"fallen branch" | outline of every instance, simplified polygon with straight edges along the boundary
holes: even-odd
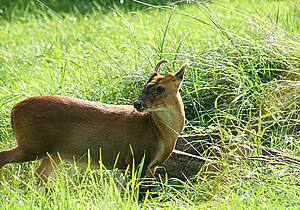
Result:
[[[293,156],[283,151],[270,148],[245,141],[245,136],[234,138],[222,138],[217,134],[201,134],[197,135],[193,135],[179,136],[176,147],[170,158],[164,163],[162,167],[158,169],[157,174],[163,177],[167,171],[168,176],[184,180],[188,177],[192,177],[198,174],[201,169],[205,165],[209,165],[205,172],[219,170],[214,162],[225,159],[232,162],[243,161],[260,161],[274,165],[286,165],[296,167],[300,170],[300,156]]]

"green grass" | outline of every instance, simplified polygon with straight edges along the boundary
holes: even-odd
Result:
[[[0,151],[16,145],[10,124],[10,111],[13,105],[21,100],[34,95],[63,95],[114,104],[132,104],[137,97],[155,62],[161,58],[167,58],[172,63],[160,71],[176,71],[185,60],[191,63],[181,90],[181,94],[184,100],[187,118],[184,134],[216,131],[226,138],[235,138],[248,130],[258,135],[249,135],[247,140],[261,145],[282,149],[294,155],[300,155],[300,89],[300,42],[299,38],[300,24],[300,4],[296,0],[286,1],[235,1],[231,0],[213,1],[205,6],[201,1],[189,3],[184,2],[178,3],[176,7],[170,2],[158,8],[154,8],[131,1],[125,1],[126,6],[119,3],[108,5],[92,2],[77,1],[73,3],[65,0],[63,5],[57,1],[50,1],[46,3],[52,10],[38,1],[22,0],[15,4],[2,0],[0,6]],[[0,207],[5,209],[58,208],[64,209],[101,208],[129,209],[146,208],[183,208],[188,209],[211,208],[251,209],[264,208],[269,209],[300,208],[300,166],[292,167],[288,165],[272,166],[253,161],[245,164],[229,163],[224,159],[219,161],[225,168],[213,178],[201,176],[194,182],[180,182],[171,179],[163,181],[162,187],[156,187],[157,197],[149,198],[142,203],[137,202],[136,190],[131,191],[129,186],[135,187],[140,181],[131,181],[119,171],[107,172],[103,170],[80,169],[66,164],[58,169],[50,183],[53,190],[52,195],[47,195],[45,189],[37,185],[33,173],[39,162],[6,165],[0,172]]]

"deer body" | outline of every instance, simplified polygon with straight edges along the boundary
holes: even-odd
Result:
[[[134,154],[138,161],[144,154],[137,154],[139,151],[143,153],[149,143],[156,140],[153,130],[150,114],[139,112],[131,106],[113,105],[108,105],[95,102],[63,97],[34,97],[23,101],[16,105],[12,111],[13,126],[15,135],[22,150],[34,153],[39,157],[44,157],[46,153],[53,154],[59,153],[63,159],[69,160],[73,161],[73,157],[80,162],[86,162],[88,150],[90,150],[90,156],[92,163],[98,163],[100,156],[100,147],[103,163],[108,169],[112,168],[119,153],[117,164],[118,168],[125,169],[129,163],[131,154],[129,144],[133,147]],[[136,146],[143,149],[135,149]]]
[[[123,105],[109,105],[96,102],[66,97],[48,96],[32,97],[16,104],[12,110],[11,115],[12,126],[17,142],[17,147],[8,150],[0,152],[0,168],[8,163],[22,162],[43,159],[42,163],[36,172],[41,181],[47,182],[49,176],[53,169],[49,156],[50,155],[56,164],[59,164],[61,159],[73,162],[75,161],[80,165],[85,165],[88,161],[88,157],[91,161],[91,165],[98,166],[100,160],[107,169],[111,169],[115,166],[120,169],[125,169],[135,161],[135,165],[139,164],[144,156],[144,163],[143,174],[147,177],[153,177],[157,166],[168,159],[175,146],[177,138],[184,126],[184,110],[182,101],[177,89],[175,95],[167,95],[157,105],[148,101],[155,97],[146,97],[146,86],[143,91],[138,101],[145,108],[147,104],[153,106],[154,111],[146,112],[141,112],[137,110],[142,107]],[[157,66],[164,62],[167,62],[163,59]]]

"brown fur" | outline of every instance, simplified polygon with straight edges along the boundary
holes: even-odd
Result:
[[[182,130],[184,125],[184,110],[182,101],[178,91],[182,80],[177,79],[173,74],[169,73],[166,77],[159,76],[158,74],[151,79],[150,83],[157,81],[158,77],[161,78],[158,85],[163,85],[166,89],[165,93],[157,97],[145,96],[146,85],[140,97],[143,98],[143,102],[145,106],[151,106],[154,111],[146,112],[139,112],[133,106],[123,105],[109,105],[96,102],[66,97],[52,96],[48,96],[32,97],[22,101],[15,105],[12,110],[11,115],[13,129],[17,142],[17,146],[12,149],[0,152],[0,168],[6,164],[13,163],[31,161],[37,159],[43,159],[41,164],[36,173],[42,182],[46,182],[53,169],[50,159],[53,158],[54,163],[58,165],[61,159],[73,162],[75,160],[78,164],[86,165],[89,151],[92,165],[99,165],[100,153],[102,162],[107,169],[112,169],[118,156],[116,167],[120,169],[126,169],[133,161],[131,147],[134,155],[135,165],[139,164],[145,154],[144,172],[147,177],[153,177],[157,166],[168,159],[174,148],[178,136]],[[156,108],[161,108],[161,110],[155,111]]]

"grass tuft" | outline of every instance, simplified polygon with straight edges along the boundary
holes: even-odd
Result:
[[[168,59],[172,65],[161,69],[161,73],[174,72],[185,62],[190,63],[181,91],[186,111],[186,126],[183,134],[194,134],[212,131],[221,135],[221,141],[231,140],[233,146],[238,140],[255,143],[259,147],[252,153],[258,156],[245,160],[238,158],[236,149],[228,148],[228,153],[218,158],[209,157],[210,150],[201,154],[209,160],[196,177],[185,182],[170,178],[157,180],[152,192],[147,194],[143,202],[138,202],[138,188],[142,182],[135,172],[132,180],[128,178],[127,172],[99,170],[83,169],[73,165],[64,164],[56,170],[49,184],[52,194],[47,193],[47,188],[37,185],[33,174],[40,161],[8,165],[0,170],[0,206],[6,209],[40,208],[45,209],[59,208],[63,209],[102,208],[124,209],[155,208],[184,208],[188,209],[215,208],[245,208],[249,209],[266,208],[270,209],[297,208],[300,204],[299,168],[298,157],[300,153],[300,112],[299,108],[300,54],[299,36],[300,24],[299,5],[296,1],[213,1],[182,1],[178,2],[146,1],[112,1],[108,2],[92,1],[21,1],[14,3],[3,0],[0,4],[0,151],[13,147],[15,143],[10,124],[10,111],[14,104],[23,99],[36,95],[60,95],[86,99],[112,104],[132,104],[138,95],[157,60],[161,58]],[[262,156],[262,146],[279,149],[291,155],[290,162],[284,162],[279,158],[275,161]],[[215,166],[218,170],[208,173],[208,169]]]

